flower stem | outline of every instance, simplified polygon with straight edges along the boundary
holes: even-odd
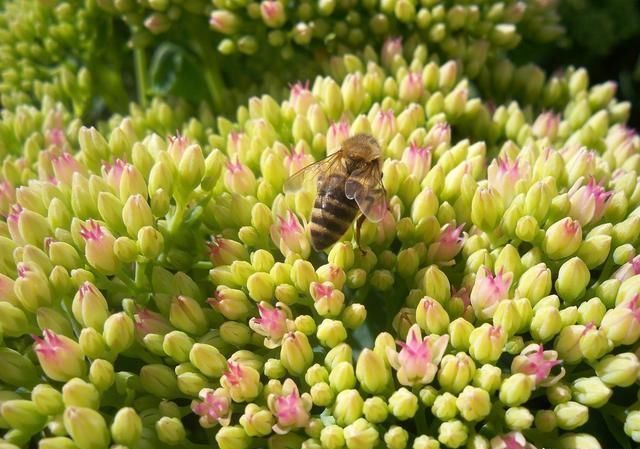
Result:
[[[136,48],[134,51],[134,59],[136,83],[137,85],[138,101],[143,108],[147,108],[147,100],[146,96],[148,91],[148,86],[146,73],[147,69],[147,57],[144,48]]]

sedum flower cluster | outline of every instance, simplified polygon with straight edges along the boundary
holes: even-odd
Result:
[[[588,448],[612,447],[606,428],[623,444],[640,440],[640,404],[638,400],[640,312],[640,136],[625,126],[629,104],[616,102],[614,84],[590,85],[585,70],[574,70],[532,83],[525,71],[493,73],[537,100],[534,105],[484,102],[456,62],[431,63],[421,44],[406,60],[399,47],[334,59],[334,74],[292,86],[288,99],[278,102],[267,95],[253,98],[230,120],[202,112],[199,120],[159,102],[94,128],[84,126],[60,105],[47,101],[41,110],[25,108],[8,117],[3,131],[12,138],[0,172],[0,417],[1,449],[217,447],[221,449],[270,448],[340,449],[407,448],[527,449],[537,447]],[[383,179],[390,208],[380,223],[364,222],[359,248],[352,229],[326,252],[311,250],[308,221],[316,193],[312,182],[296,193],[282,193],[287,177],[338,148],[345,138],[358,133],[373,134],[384,152]]]

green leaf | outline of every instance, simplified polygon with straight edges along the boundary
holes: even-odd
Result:
[[[202,101],[205,89],[205,82],[195,56],[186,49],[173,43],[164,43],[157,48],[153,55],[149,69],[150,73],[151,93],[160,96],[175,95],[195,102]]]

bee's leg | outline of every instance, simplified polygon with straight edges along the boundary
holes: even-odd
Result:
[[[363,249],[360,243],[361,232],[361,228],[366,218],[365,214],[361,214],[358,218],[356,222],[355,236],[356,242],[363,256],[364,255],[366,254],[366,250]]]

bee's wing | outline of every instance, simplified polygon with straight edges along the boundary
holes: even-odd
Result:
[[[341,159],[342,152],[338,151],[326,157],[303,168],[289,177],[285,182],[284,187],[284,193],[292,193],[299,190],[304,183],[305,179],[316,177],[321,173],[329,172],[334,165],[334,164]]]
[[[345,183],[345,194],[347,198],[355,200],[362,213],[372,222],[380,222],[385,216],[387,209],[386,192],[383,186],[380,169],[377,164],[370,164],[352,173]]]

